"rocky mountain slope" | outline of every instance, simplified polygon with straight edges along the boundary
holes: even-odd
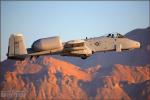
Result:
[[[37,60],[32,59],[32,60],[27,59],[24,61],[17,61],[12,64],[12,60],[7,60],[7,63],[3,63],[1,68],[3,73],[1,76],[1,95],[4,99],[7,98],[18,98],[15,94],[8,97],[4,95],[2,95],[3,92],[10,91],[24,91],[24,96],[20,97],[19,98],[25,99],[54,99],[58,100],[75,99],[96,99],[101,100],[114,99],[137,100],[143,98],[141,99],[149,100],[150,98],[150,65],[133,67],[117,64],[111,67],[103,67],[99,66],[91,67],[87,69],[82,69],[70,63],[56,59],[51,57],[50,57],[45,56],[41,57]]]

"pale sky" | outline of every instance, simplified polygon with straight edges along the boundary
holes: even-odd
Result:
[[[2,1],[1,4],[1,58],[2,60],[6,59],[6,55],[8,46],[8,41],[10,34],[20,32],[24,34],[26,46],[30,47],[34,41],[40,38],[53,36],[57,36],[57,35],[61,37],[62,41],[66,41],[74,39],[82,39],[86,37],[93,37],[105,35],[109,33],[118,32],[124,34],[134,29],[139,28],[145,28],[149,26],[149,1]]]

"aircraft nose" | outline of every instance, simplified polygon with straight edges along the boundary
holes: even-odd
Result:
[[[135,46],[136,44],[136,48],[140,48],[140,42],[136,42]]]

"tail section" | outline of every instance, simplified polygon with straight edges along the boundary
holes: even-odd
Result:
[[[26,57],[24,56],[28,54],[27,53],[26,47],[24,42],[24,38],[22,34],[15,34],[17,35],[12,34],[9,39],[8,52],[7,57],[13,59],[22,59]]]

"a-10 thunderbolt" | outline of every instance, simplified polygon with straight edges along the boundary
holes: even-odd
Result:
[[[128,50],[138,48],[140,48],[140,43],[137,41],[129,39],[126,37],[118,33],[116,35],[112,34],[108,34],[108,36],[104,36],[92,38],[88,38],[79,40],[73,40],[66,42],[61,42],[59,36],[45,38],[39,39],[37,40],[33,43],[31,48],[26,48],[24,41],[24,38],[22,34],[12,34],[9,39],[8,53],[7,54],[8,59],[16,59],[23,60],[27,57],[31,57],[30,58],[34,57],[38,57],[42,55],[50,55],[48,54],[55,55],[53,54],[64,56],[73,56],[80,57],[83,59],[85,59],[90,56],[96,52],[100,52],[113,51],[120,52],[124,50]]]

